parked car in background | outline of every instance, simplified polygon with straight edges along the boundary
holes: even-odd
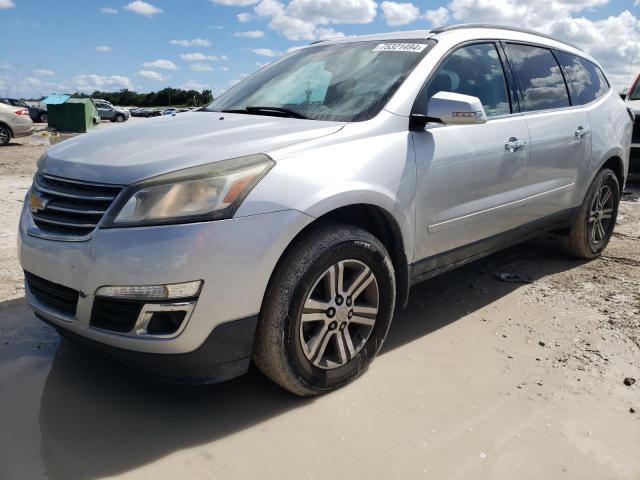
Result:
[[[33,122],[42,123],[48,123],[48,116],[46,108],[34,106],[28,104],[22,100],[11,98],[0,98],[0,103],[2,103],[16,107],[27,108],[29,112],[30,117]]]
[[[198,115],[179,115],[156,122],[141,122],[85,135],[54,146],[41,158],[19,222],[19,253],[26,280],[26,299],[37,315],[69,338],[153,376],[183,383],[217,382],[246,373],[252,360],[267,377],[297,395],[318,395],[344,386],[365,372],[382,347],[397,307],[405,306],[412,285],[535,236],[553,231],[562,251],[577,258],[592,259],[601,255],[613,234],[621,193],[627,178],[633,119],[596,61],[582,50],[545,35],[515,28],[466,25],[427,31],[401,32],[328,40],[295,50],[229,89]]]
[[[0,102],[0,146],[8,145],[12,137],[17,138],[32,135],[34,128],[33,122],[30,117],[28,108],[23,107],[17,107]]]
[[[631,147],[629,172],[636,174],[640,174],[640,73],[626,96],[626,105],[634,112],[636,119],[634,126]]]
[[[99,113],[101,120],[109,120],[113,122],[123,122],[129,119],[131,115],[128,109],[114,106],[109,103],[101,101],[96,101],[94,98],[94,103]]]
[[[178,113],[178,109],[176,108],[168,108],[164,110],[163,110],[162,114],[165,115],[172,115]]]

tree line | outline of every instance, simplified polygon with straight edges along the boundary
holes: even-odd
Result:
[[[196,90],[186,90],[168,87],[157,92],[139,93],[125,89],[115,92],[94,91],[90,96],[93,98],[98,98],[106,100],[115,105],[145,107],[172,106],[203,106],[213,101],[213,96],[211,90],[204,90],[200,92]],[[85,98],[89,95],[83,94],[75,94],[74,97],[79,98]]]

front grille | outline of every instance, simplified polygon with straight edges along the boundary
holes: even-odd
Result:
[[[30,292],[39,302],[45,306],[54,308],[64,313],[75,317],[79,293],[75,290],[49,281],[25,271],[25,281]]]
[[[36,226],[44,233],[63,236],[75,236],[82,237],[91,233],[96,227],[121,190],[120,186],[96,184],[60,178],[37,173],[30,194],[38,197],[31,204],[31,215]]]
[[[96,297],[93,303],[92,313],[90,323],[92,327],[123,333],[130,332],[134,327],[137,319],[144,304],[142,301],[132,300],[115,299],[103,297]]]
[[[636,119],[634,123],[632,138],[632,143],[640,143],[640,119]]]

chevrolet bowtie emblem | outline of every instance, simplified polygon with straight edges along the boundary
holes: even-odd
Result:
[[[46,200],[36,193],[31,193],[29,201],[30,211],[36,213],[46,208]]]

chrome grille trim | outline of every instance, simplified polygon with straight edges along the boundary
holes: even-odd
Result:
[[[111,206],[122,191],[124,186],[116,185],[95,183],[63,178],[46,174],[38,173],[34,179],[31,192],[41,198],[43,207],[39,209],[30,211],[32,223],[27,233],[31,235],[43,238],[73,241],[88,239],[98,226]]]

